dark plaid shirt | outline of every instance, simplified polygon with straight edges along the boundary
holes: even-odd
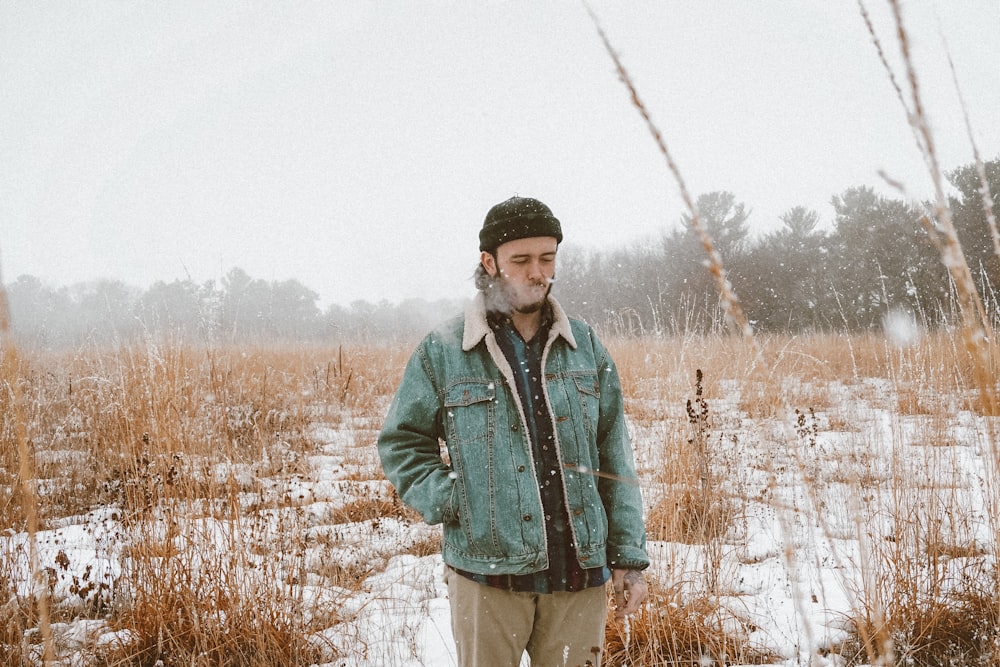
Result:
[[[489,312],[488,320],[500,347],[513,371],[516,391],[525,414],[545,516],[549,569],[536,573],[520,575],[483,575],[457,570],[463,576],[492,587],[521,592],[548,593],[560,591],[578,591],[590,587],[604,585],[610,577],[610,570],[606,567],[583,569],[577,560],[563,492],[562,472],[551,418],[542,385],[542,355],[551,324],[551,312],[546,308],[541,326],[533,338],[526,342],[508,317]]]

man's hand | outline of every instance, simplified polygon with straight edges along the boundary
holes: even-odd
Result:
[[[648,595],[648,589],[644,576],[640,570],[614,569],[612,573],[612,583],[614,592],[615,610],[615,620],[621,620],[637,611]]]

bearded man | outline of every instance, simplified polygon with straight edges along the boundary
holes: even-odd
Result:
[[[533,667],[601,665],[607,609],[606,582],[612,581],[617,618],[636,612],[648,593],[642,570],[649,566],[642,509],[617,368],[590,326],[568,317],[551,294],[562,227],[550,208],[534,198],[513,197],[489,209],[480,232],[480,264],[475,274],[478,293],[464,315],[428,335],[411,356],[379,437],[378,448],[384,471],[404,502],[419,511],[428,524],[443,524],[442,548],[458,662],[461,667],[517,667],[526,651]]]

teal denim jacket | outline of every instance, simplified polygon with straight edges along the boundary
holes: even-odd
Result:
[[[455,568],[483,574],[525,574],[548,569],[547,549],[541,498],[521,403],[514,394],[513,374],[487,322],[482,294],[470,304],[464,318],[457,318],[425,338],[410,358],[377,443],[384,471],[404,502],[418,511],[429,524],[443,523],[443,560]],[[574,543],[581,566],[643,569],[649,565],[640,491],[624,414],[620,381],[613,361],[588,324],[570,319],[551,297],[554,319],[542,358],[546,399],[550,409],[563,470],[565,502],[570,517]]]

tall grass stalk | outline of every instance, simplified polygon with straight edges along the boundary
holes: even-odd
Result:
[[[684,204],[690,215],[690,223],[707,255],[707,266],[714,279],[728,324],[742,335],[744,339],[756,346],[752,327],[744,312],[735,290],[728,279],[726,270],[720,254],[715,247],[715,243],[702,220],[695,201],[689,191],[678,166],[669,150],[661,132],[640,97],[632,79],[611,43],[594,11],[587,5],[587,9],[596,27],[598,33],[615,66],[621,80],[628,90],[633,106],[638,110],[658,147],[666,160],[668,168],[676,181]]]
[[[934,217],[944,238],[938,245],[942,260],[949,272],[955,287],[962,323],[963,342],[973,361],[972,375],[978,388],[981,412],[989,416],[997,415],[1000,410],[996,390],[996,345],[982,301],[973,280],[955,229],[949,204],[944,192],[943,176],[938,161],[934,143],[922,101],[916,72],[911,55],[908,35],[902,16],[902,9],[898,0],[888,0],[896,27],[896,34],[910,89],[910,104],[898,93],[918,140],[917,144],[928,168],[935,191]],[[971,123],[952,60],[949,55],[948,60],[961,106],[978,173],[984,213],[989,227],[995,253],[1000,257],[1000,241],[991,197],[982,163],[971,128]],[[984,483],[989,493],[987,503],[995,506],[999,486],[996,475],[1000,468],[1000,446],[995,425],[991,420],[987,427],[992,474]],[[993,619],[1000,617],[1000,593],[997,589],[998,576],[994,571],[993,584],[987,595]],[[994,556],[998,555],[1000,534],[994,517],[992,523],[994,537],[992,547]],[[878,38],[866,16],[866,25],[881,54]],[[883,57],[883,64],[892,80],[894,75]],[[858,0],[865,15],[863,0]],[[928,225],[930,232],[936,231]]]
[[[957,72],[946,40],[942,34],[949,66],[959,103],[962,110],[966,133],[972,149],[976,172],[979,179],[981,200],[992,244],[994,255],[1000,259],[1000,233],[998,229],[996,215],[994,210],[993,201],[985,168],[974,134],[968,106],[964,97]]]
[[[10,331],[10,320],[7,294],[0,274],[0,336],[2,340],[4,397],[7,404],[7,418],[13,427],[17,450],[21,503],[28,537],[30,569],[33,593],[32,600],[36,606],[38,627],[42,640],[42,663],[47,664],[53,660],[54,656],[46,580],[39,562],[36,538],[39,526],[38,509],[37,477],[35,471],[34,453],[29,444],[23,409],[21,386],[23,381],[21,361]]]
[[[924,220],[927,230],[938,246],[943,264],[949,272],[956,289],[965,347],[974,360],[973,377],[979,391],[981,408],[986,415],[997,415],[999,408],[994,380],[994,343],[982,301],[976,287],[953,222],[952,212],[945,193],[943,172],[940,167],[933,135],[930,129],[910,48],[910,42],[898,0],[888,0],[896,29],[896,35],[909,87],[909,102],[906,98],[888,62],[862,0],[858,0],[859,7],[882,63],[905,111],[914,134],[917,146],[927,167],[935,193],[933,219]]]

